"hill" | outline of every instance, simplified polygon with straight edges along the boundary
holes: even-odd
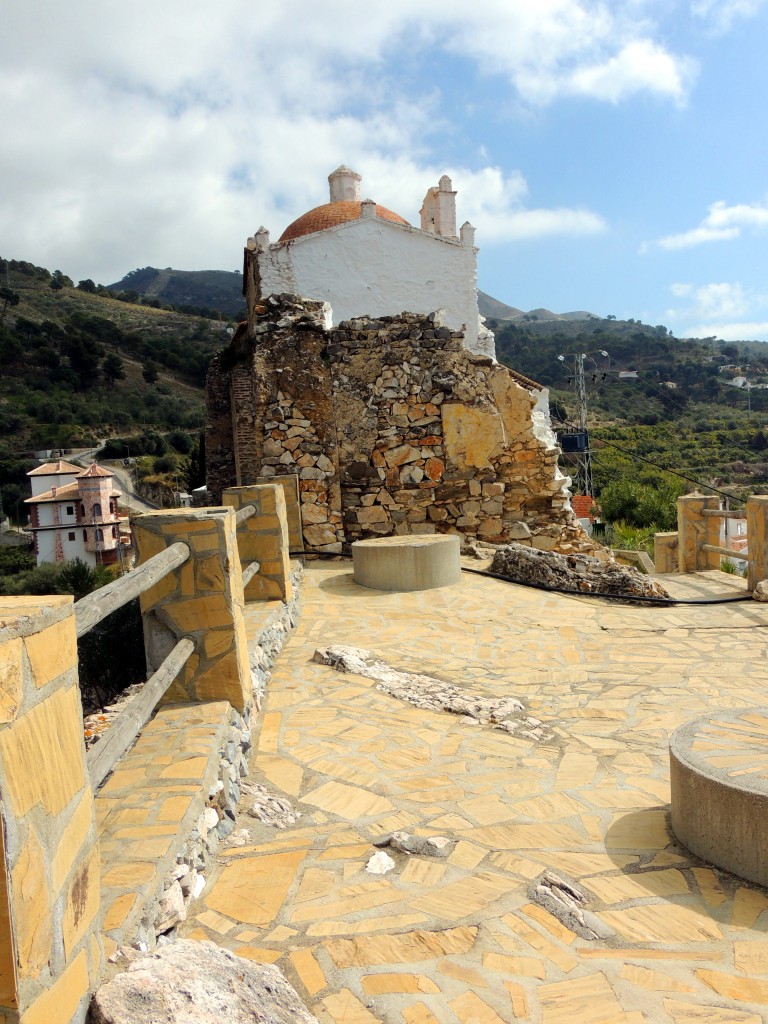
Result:
[[[634,321],[599,320],[582,323],[490,323],[496,333],[498,359],[551,389],[551,408],[563,431],[571,430],[578,419],[574,354],[586,352],[585,375],[596,486],[598,490],[619,475],[654,476],[653,466],[677,471],[699,483],[763,492],[768,479],[768,345],[759,343],[727,343],[709,339],[676,339],[661,325],[653,327]],[[752,388],[736,387],[729,383],[738,376],[747,376]]]
[[[141,297],[159,300],[163,304],[169,304],[184,312],[205,311],[217,311],[237,319],[245,319],[245,303],[242,292],[242,273],[238,271],[230,272],[214,270],[200,271],[182,271],[169,268],[161,269],[147,267],[132,270],[120,281],[108,286],[109,290],[115,292],[126,292],[137,299]]]
[[[542,307],[527,312],[508,305],[478,289],[478,301],[479,311],[482,316],[499,322],[528,323],[537,323],[540,327],[545,323],[559,324],[563,322],[576,321],[600,321],[600,318],[586,311],[575,311],[558,314]]]
[[[179,455],[189,456],[204,420],[204,378],[211,355],[228,341],[228,323],[116,299],[87,281],[76,287],[66,275],[22,261],[0,260],[0,358],[4,370],[0,380],[0,492],[6,512],[21,512],[20,501],[29,493],[24,473],[31,467],[30,456],[36,450],[94,447],[108,438],[125,437],[125,445],[112,447],[111,454],[151,455],[161,459],[171,446]],[[175,469],[173,453],[166,459],[168,471]]]

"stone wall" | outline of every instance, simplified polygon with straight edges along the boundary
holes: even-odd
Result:
[[[354,319],[327,330],[327,304],[282,294],[252,307],[249,324],[240,328],[229,348],[215,355],[208,373],[206,446],[210,488],[216,501],[224,489],[290,473],[298,476],[305,550],[336,552],[360,537],[448,532],[498,543],[529,536],[534,547],[565,550],[590,546],[570,508],[565,478],[557,471],[558,450],[541,404],[545,394],[539,386],[491,360],[466,351],[461,333],[442,325],[438,314]]]
[[[0,790],[2,794],[0,836],[0,1020],[6,1023],[40,1024],[80,1022],[84,1021],[89,987],[93,985],[101,968],[99,860],[92,789],[87,775],[78,684],[75,624],[71,597],[5,597],[0,604]]]

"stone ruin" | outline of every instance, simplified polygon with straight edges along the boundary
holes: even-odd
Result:
[[[568,479],[559,472],[556,440],[550,426],[546,391],[538,384],[465,347],[462,333],[442,325],[439,313],[351,319],[332,328],[328,304],[283,293],[252,304],[248,323],[240,326],[228,348],[215,355],[208,372],[206,448],[209,490],[217,503],[225,487],[270,481],[290,473],[298,477],[305,551],[340,552],[361,537],[458,532],[464,543],[473,540],[503,543],[515,538],[543,550],[573,551],[593,549],[569,506]]]

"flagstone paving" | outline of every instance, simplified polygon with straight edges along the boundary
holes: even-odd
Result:
[[[252,844],[226,851],[184,929],[187,936],[212,939],[245,957],[278,963],[323,1024],[493,1024],[518,1020],[550,1024],[761,1024],[768,1010],[768,897],[764,891],[697,861],[668,832],[668,736],[679,724],[715,709],[753,709],[768,705],[766,670],[768,607],[754,603],[715,606],[639,607],[544,593],[464,573],[459,585],[423,593],[385,594],[355,586],[348,562],[308,566],[301,623],[276,664],[258,729],[251,778],[287,796],[303,814],[294,828],[276,832],[241,813],[237,827],[251,829]],[[335,643],[366,647],[398,669],[429,673],[490,696],[514,695],[553,730],[554,738],[538,744],[450,715],[417,709],[377,691],[375,682],[312,662],[315,647]],[[532,885],[547,868],[578,883],[610,937],[591,942],[574,934],[534,900]],[[374,839],[397,829],[458,840],[446,860],[389,851],[397,867],[383,877],[365,872]],[[711,597],[744,585],[717,572],[671,579],[670,589],[682,597]]]

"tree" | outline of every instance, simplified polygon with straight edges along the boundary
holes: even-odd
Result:
[[[109,387],[113,387],[115,382],[119,380],[124,380],[126,376],[123,363],[119,356],[113,353],[109,353],[105,358],[102,365],[102,373],[107,382]]]
[[[97,291],[97,287],[94,281],[90,279],[85,279],[78,282],[77,289],[94,295]]]
[[[158,367],[156,363],[149,359],[144,365],[142,371],[142,375],[145,382],[151,385],[156,383],[158,379]]]
[[[0,316],[0,323],[4,320],[8,308],[17,306],[20,302],[20,298],[19,294],[6,287],[0,288],[0,298],[4,303],[2,312],[2,316]]]

